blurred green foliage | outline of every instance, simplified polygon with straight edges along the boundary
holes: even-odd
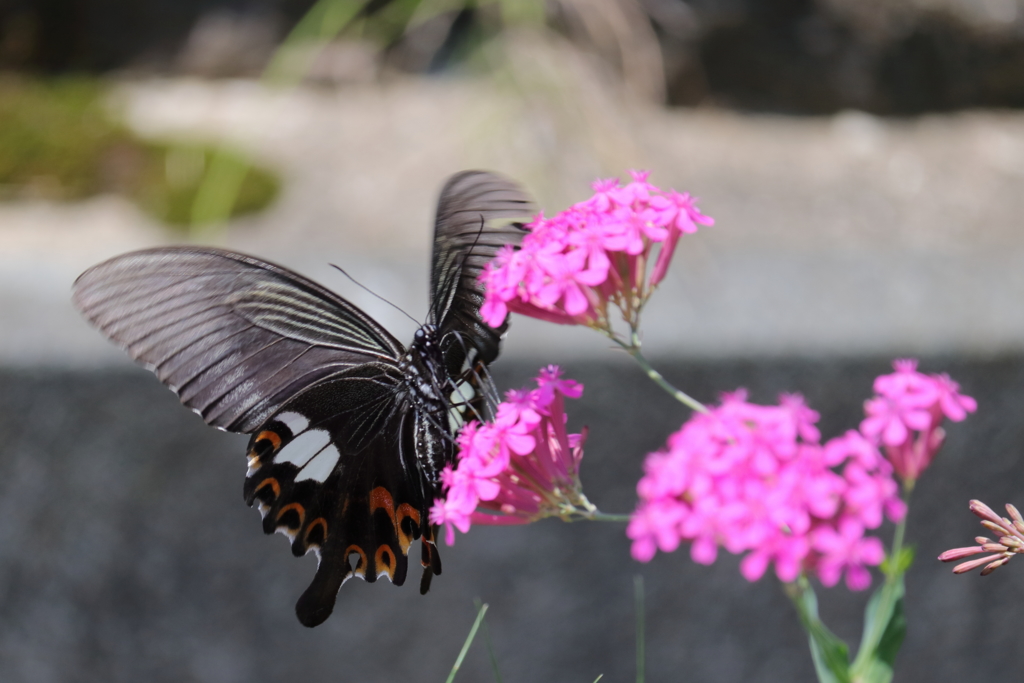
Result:
[[[116,192],[131,197],[146,211],[171,226],[184,227],[193,222],[193,205],[214,154],[246,169],[229,212],[230,217],[256,212],[268,206],[278,195],[281,183],[269,170],[255,165],[241,153],[200,144],[175,143],[141,140],[112,118],[105,103],[105,84],[93,78],[71,77],[51,80],[5,77],[0,79],[0,199],[33,197],[57,200],[76,200],[107,192]]]

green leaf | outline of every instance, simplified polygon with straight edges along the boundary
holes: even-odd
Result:
[[[896,558],[895,567],[895,573],[899,575],[905,574],[912,564],[915,558],[915,551],[913,547],[907,546],[902,548]],[[886,557],[880,568],[884,574],[889,575],[892,573],[891,568],[893,565],[893,557]]]
[[[854,664],[854,671],[858,678],[870,683],[889,683],[893,675],[895,660],[906,633],[906,620],[903,607],[905,586],[902,574],[894,582],[883,584],[872,596],[865,611],[865,623],[861,649]],[[882,613],[882,600],[888,590],[890,594],[886,613]]]
[[[893,669],[877,659],[869,660],[863,671],[860,671],[855,674],[858,683],[890,683],[893,676]]]
[[[294,85],[302,80],[315,60],[323,46],[341,32],[349,23],[355,19],[362,8],[362,3],[356,0],[318,0],[299,21],[275,52],[263,75],[263,81],[278,85]],[[302,45],[313,49],[301,50]]]
[[[819,618],[816,595],[809,583],[803,582],[794,598],[802,622],[808,634],[811,652],[819,682],[824,683],[851,683],[848,646],[830,631]]]
[[[901,578],[901,597],[897,600],[891,617],[877,649],[877,658],[893,667],[895,660],[906,634],[906,619],[903,607],[902,586]]]
[[[546,20],[545,11],[545,3],[540,0],[499,0],[503,20],[511,25],[520,24],[540,28],[544,26]]]

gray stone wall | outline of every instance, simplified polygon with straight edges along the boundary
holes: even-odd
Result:
[[[143,371],[56,371],[38,370],[0,371],[0,679],[6,683],[264,682],[444,680],[472,622],[474,597],[489,603],[489,634],[504,681],[633,680],[633,575],[646,580],[648,681],[763,682],[814,680],[807,648],[791,607],[772,576],[750,585],[739,575],[737,560],[724,554],[712,568],[695,565],[684,549],[641,566],[631,559],[622,525],[548,521],[525,527],[477,528],[442,550],[445,569],[425,598],[412,587],[351,582],[343,587],[334,617],[314,631],[299,626],[292,606],[314,572],[313,559],[295,560],[278,537],[263,538],[256,513],[241,501],[245,438],[216,432],[178,405],[174,396]],[[908,579],[908,636],[898,662],[897,681],[996,680],[1017,666],[1024,565],[1013,562],[990,577],[956,576],[933,558],[948,547],[966,545],[981,529],[967,509],[968,498],[1023,504],[1024,357],[986,359],[928,358],[922,369],[950,372],[979,403],[979,413],[950,428],[948,442],[915,494],[908,533],[919,554]],[[570,427],[591,426],[582,472],[587,495],[608,512],[630,511],[644,453],[660,446],[686,415],[630,366],[579,362],[566,369],[587,386],[582,400],[569,404]],[[874,376],[888,369],[888,358],[822,360],[730,360],[665,363],[667,376],[705,401],[742,384],[758,402],[772,401],[779,391],[801,391],[820,412],[826,438],[857,424]],[[825,618],[842,637],[857,640],[865,595],[838,588],[819,592]],[[494,681],[483,638],[479,636],[457,681]],[[540,360],[497,363],[500,387],[520,386],[535,372]]]

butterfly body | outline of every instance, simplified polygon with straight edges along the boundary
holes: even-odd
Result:
[[[340,585],[355,575],[371,583],[384,575],[399,586],[407,579],[409,550],[419,540],[423,593],[441,566],[428,516],[444,465],[454,462],[454,431],[466,417],[485,417],[495,392],[487,372],[507,323],[496,330],[485,325],[478,314],[483,295],[477,275],[501,246],[518,244],[524,231],[519,223],[495,225],[497,219],[528,217],[532,204],[515,184],[494,174],[470,171],[451,177],[441,194],[436,221],[428,321],[418,329],[407,349],[366,313],[324,287],[285,268],[243,254],[201,247],[169,247],[125,254],[87,270],[75,284],[73,302],[92,323],[150,369],[211,426],[250,435],[244,491],[247,503],[260,509],[265,533],[283,532],[297,557],[314,551],[320,560],[314,580],[296,603],[301,623],[314,627],[331,615]]]

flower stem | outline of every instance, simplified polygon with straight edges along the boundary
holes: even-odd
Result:
[[[709,411],[707,407],[681,390],[675,387],[665,379],[663,375],[654,368],[641,353],[641,344],[638,332],[634,327],[631,331],[631,338],[628,343],[613,333],[608,334],[609,338],[631,355],[644,371],[648,377],[675,399],[695,411],[707,414]]]
[[[812,657],[819,682],[850,683],[849,670],[848,649],[845,643],[831,632],[821,620],[818,611],[817,597],[805,574],[801,574],[796,581],[783,584],[785,592],[791,599],[796,609],[801,622],[808,636]]]
[[[852,671],[857,672],[871,661],[884,633],[893,609],[898,582],[906,568],[901,566],[901,559],[907,520],[909,516],[909,508],[910,496],[913,489],[913,481],[908,484],[905,482],[903,500],[907,507],[903,518],[896,526],[891,549],[885,569],[885,581],[877,610],[875,611],[874,622],[865,631],[865,636],[859,647],[857,655],[852,666]]]
[[[570,521],[581,520],[592,521],[615,522],[629,522],[632,517],[628,514],[614,514],[604,513],[600,511],[579,491],[579,500],[573,503],[570,516],[562,516],[563,520]]]
[[[636,683],[644,683],[645,679],[645,617],[644,613],[645,601],[643,577],[639,574],[634,576],[634,593],[636,617]]]
[[[675,387],[671,384],[656,370],[650,365],[648,361],[644,358],[639,349],[635,349],[630,351],[630,353],[636,361],[650,378],[663,389],[677,400],[693,410],[702,413],[709,413],[709,411],[704,405],[681,390]]]
[[[589,521],[620,522],[629,522],[632,516],[628,514],[613,514],[605,513],[595,510],[584,515],[583,518]]]
[[[448,677],[445,683],[452,683],[474,639],[488,608],[488,604],[484,603],[479,607],[477,616]]]

